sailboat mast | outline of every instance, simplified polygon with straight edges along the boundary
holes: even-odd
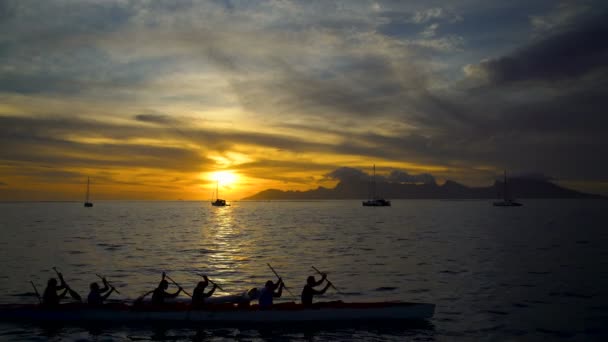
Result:
[[[86,202],[89,202],[89,198],[90,186],[90,177],[87,177],[87,185],[86,198]]]
[[[219,197],[219,179],[217,179],[216,182],[216,201]]]
[[[507,189],[507,181],[506,170],[504,170],[504,174],[503,191],[503,195],[505,202],[508,198]]]
[[[372,191],[372,199],[376,199],[376,187],[375,164],[373,164],[373,174]]]

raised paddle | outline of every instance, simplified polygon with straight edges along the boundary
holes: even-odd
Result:
[[[272,266],[268,263],[267,264],[268,266],[275,275],[277,278],[282,279]],[[283,286],[291,296],[295,297],[295,296],[288,288],[283,281]]]
[[[67,288],[68,292],[72,298],[76,300],[81,302],[82,300],[81,296],[75,291],[70,288],[67,284],[63,278],[62,274],[58,271],[56,267],[51,268],[56,272],[57,275],[60,279],[63,285]]]
[[[36,295],[39,301],[39,304],[42,304],[42,299],[33,281],[30,281],[31,284],[34,289]]]
[[[333,285],[334,284],[330,282],[330,286],[340,294],[343,294],[340,290]],[[316,268],[317,267],[311,266],[313,270],[315,270],[318,274],[323,275],[323,273]],[[326,278],[327,280],[327,277]]]
[[[105,279],[106,278],[98,274],[95,275],[100,278],[103,281],[109,285],[114,291],[115,292],[118,294],[120,294],[120,292],[110,283]]]
[[[192,297],[192,295],[190,294],[185,290],[169,276],[165,273],[165,277],[170,280],[173,284],[179,288],[183,289],[182,290],[182,292],[190,297]]]
[[[207,279],[208,281],[215,286],[221,291],[225,292],[225,290],[216,283],[208,278]],[[197,275],[201,277],[205,278],[205,276],[201,274],[195,273]]]

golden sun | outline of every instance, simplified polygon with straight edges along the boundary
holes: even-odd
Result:
[[[210,178],[212,180],[215,182],[219,182],[220,187],[221,186],[227,186],[229,187],[233,185],[237,182],[238,177],[234,172],[230,171],[221,171],[217,172],[211,173]]]

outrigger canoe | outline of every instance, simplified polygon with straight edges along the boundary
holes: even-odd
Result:
[[[295,322],[321,322],[397,320],[424,320],[433,317],[435,304],[396,302],[357,303],[329,302],[327,303],[317,303],[312,307],[306,307],[300,304],[290,303],[275,304],[271,309],[261,309],[256,305],[243,308],[232,304],[222,305],[208,305],[201,309],[194,309],[189,305],[181,303],[163,305],[162,307],[147,305],[108,304],[98,307],[90,307],[85,304],[63,304],[55,308],[45,308],[38,305],[0,305],[0,320],[7,321],[22,320],[40,322],[50,321],[57,322],[189,322],[245,323],[258,322],[280,323]]]

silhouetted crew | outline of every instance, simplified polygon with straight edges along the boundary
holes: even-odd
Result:
[[[103,280],[104,287],[100,289],[98,283],[94,282],[90,284],[90,292],[88,296],[88,300],[87,301],[89,305],[102,305],[105,300],[109,297],[111,293],[115,291],[114,287],[111,287],[107,282],[104,277]]]
[[[284,285],[281,278],[279,278],[276,284],[270,280],[266,282],[265,287],[259,291],[259,296],[258,301],[261,308],[270,308],[273,304],[273,298],[277,298],[281,297]],[[278,287],[278,292],[277,290]]]
[[[160,305],[164,304],[164,298],[174,298],[178,296],[178,294],[184,290],[180,287],[178,287],[178,291],[172,294],[164,291],[168,288],[168,283],[165,279],[165,273],[163,272],[161,281],[156,289],[152,293],[152,297],[151,301],[153,304]]]
[[[68,289],[62,277],[60,275],[61,285],[57,287],[57,280],[54,278],[48,279],[47,286],[43,294],[42,301],[43,305],[48,306],[55,306],[59,305],[60,300],[66,296]],[[59,296],[56,292],[61,290],[64,290]]]
[[[211,297],[215,291],[218,285],[213,284],[213,288],[207,293],[203,292],[208,285],[209,281],[206,275],[203,277],[204,281],[200,281],[197,285],[193,291],[192,296],[192,305],[195,307],[201,307],[204,305],[205,299]]]
[[[301,298],[302,304],[306,306],[311,306],[313,302],[313,295],[321,295],[325,293],[327,289],[331,286],[331,282],[327,280],[327,283],[324,289],[319,291],[314,289],[313,287],[321,285],[324,280],[326,280],[327,275],[323,272],[322,277],[319,281],[315,280],[314,276],[309,276],[307,279],[307,283],[304,287],[302,291]]]
[[[260,290],[257,288],[251,288],[251,289],[243,293],[237,301],[238,307],[249,307],[252,300],[254,300],[259,299],[260,295]]]

